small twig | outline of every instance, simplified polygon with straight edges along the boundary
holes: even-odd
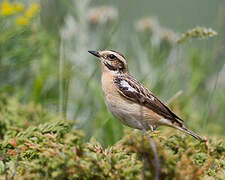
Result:
[[[167,102],[168,106],[170,104],[181,95],[183,94],[183,91],[181,90],[179,90],[175,95],[170,98]]]

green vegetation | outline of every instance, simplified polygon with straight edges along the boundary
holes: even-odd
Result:
[[[182,34],[166,27],[153,17],[145,17],[133,21],[133,26],[127,31],[120,28],[123,23],[119,8],[111,6],[94,5],[90,0],[44,1],[17,1],[1,0],[0,5],[0,154],[0,178],[11,177],[15,179],[94,179],[119,179],[140,179],[144,175],[152,178],[154,174],[153,155],[147,141],[140,132],[126,128],[109,113],[105,105],[100,83],[100,70],[97,61],[86,51],[90,50],[113,49],[117,50],[127,56],[130,72],[139,80],[170,106],[172,110],[184,119],[187,127],[200,135],[208,138],[207,142],[201,144],[193,139],[173,129],[163,128],[156,132],[149,134],[153,137],[158,150],[161,168],[161,179],[221,179],[225,178],[224,140],[225,132],[224,120],[225,98],[225,49],[225,4],[220,5],[214,30],[209,28],[197,27]],[[125,34],[129,34],[129,40],[125,39]]]
[[[131,130],[127,130],[126,135],[114,145],[107,148],[103,148],[100,143],[93,138],[88,142],[83,141],[85,136],[81,131],[73,128],[69,122],[59,118],[34,104],[24,105],[19,104],[16,100],[1,95],[1,108],[0,112],[1,122],[1,134],[2,134],[0,146],[1,153],[0,170],[1,178],[5,177],[4,171],[6,171],[8,178],[14,177],[16,179],[113,179],[141,179],[144,171],[145,177],[152,178],[154,167],[153,155],[147,139],[139,132]],[[224,141],[210,138],[207,143],[201,143],[190,137],[180,134],[175,136],[173,131],[168,131],[163,135],[158,132],[152,133],[151,135],[156,143],[159,154],[161,169],[160,179],[181,179],[185,176],[188,179],[214,178],[223,180],[225,177],[225,152]],[[142,160],[145,162],[144,169]]]

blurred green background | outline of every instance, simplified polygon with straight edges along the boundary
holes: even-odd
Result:
[[[108,1],[111,5],[116,4],[120,12],[120,17],[131,20],[137,20],[142,17],[151,15],[152,16],[157,16],[161,24],[167,26],[176,30],[184,31],[194,26],[199,25],[209,26],[214,28],[218,13],[218,8],[225,2],[222,0],[217,0],[213,1],[207,0],[201,0],[197,1],[193,0],[187,1],[172,0],[168,2],[161,0],[157,1],[151,0],[143,0],[140,2],[136,0],[129,0],[131,1],[126,0],[122,1],[117,0],[112,2]],[[105,1],[95,0],[93,4],[100,2],[102,3],[107,1]]]
[[[84,0],[71,0],[63,1],[57,0],[23,1],[16,0],[12,1],[6,0],[0,0],[0,92],[17,98],[23,103],[33,102],[44,107],[74,123],[74,127],[84,130],[88,138],[95,137],[104,145],[109,145],[114,143],[122,137],[124,128],[122,124],[112,117],[105,105],[100,83],[100,69],[95,58],[88,54],[88,50],[114,49],[124,54],[127,58],[131,74],[143,83],[146,87],[150,88],[180,116],[184,119],[187,126],[194,131],[202,135],[211,136],[224,136],[225,128],[224,124],[225,116],[225,17],[225,2],[221,0],[212,1],[208,0],[190,1],[173,0],[169,1],[127,0],[122,1]],[[197,26],[211,27],[219,34],[211,39],[203,38],[189,39],[181,44],[176,43],[182,33]]]

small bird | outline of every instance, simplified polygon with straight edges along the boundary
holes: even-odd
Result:
[[[143,86],[133,77],[129,74],[126,58],[120,53],[116,51],[112,50],[105,50],[101,51],[87,51],[95,56],[100,60],[100,64],[102,73],[101,79],[102,87],[104,94],[106,104],[110,112],[119,120],[124,124],[132,128],[146,131],[149,130],[153,131],[159,126],[166,126],[174,128],[184,132],[188,134],[201,141],[203,140],[201,137],[187,129],[183,124],[183,120],[178,116],[170,110],[170,108],[166,105],[149,90]]]

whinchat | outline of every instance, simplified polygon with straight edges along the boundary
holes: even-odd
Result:
[[[132,128],[143,130],[149,130],[153,131],[159,126],[168,126],[182,131],[190,135],[199,140],[202,140],[202,138],[196,134],[187,129],[183,124],[183,120],[181,118],[171,111],[169,107],[160,100],[149,90],[143,86],[133,77],[129,74],[127,62],[125,57],[120,53],[116,51],[112,50],[106,50],[102,51],[87,51],[97,57],[100,61],[101,68],[102,74],[101,80],[106,104],[110,112],[119,120],[124,124]]]

